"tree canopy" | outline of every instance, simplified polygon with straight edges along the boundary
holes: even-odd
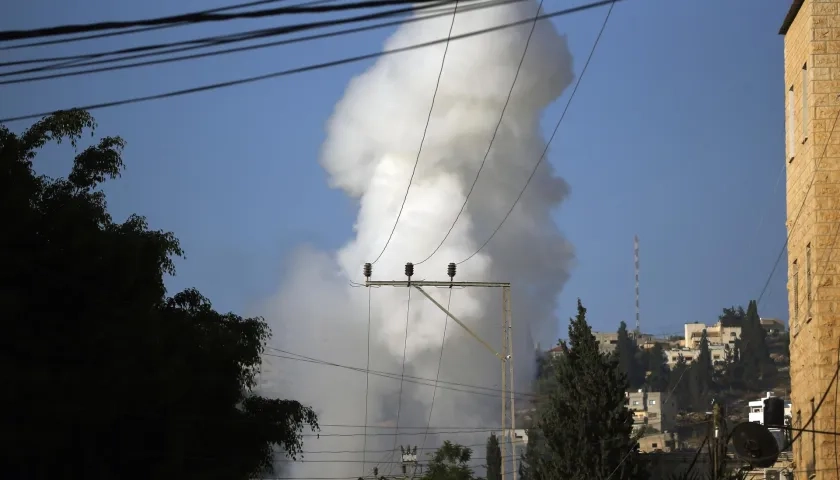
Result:
[[[498,436],[491,434],[487,441],[486,448],[486,466],[487,470],[486,475],[486,480],[501,480],[502,466],[502,460]]]
[[[621,321],[617,333],[617,337],[616,348],[614,352],[621,372],[626,376],[629,387],[635,389],[641,387],[644,383],[644,369],[640,363],[639,353],[639,349],[635,339],[628,332],[626,323]]]
[[[446,440],[431,456],[426,473],[423,477],[423,480],[473,480],[475,474],[469,465],[472,455],[472,450],[462,445]]]
[[[173,258],[183,253],[173,233],[151,230],[142,216],[132,215],[121,223],[111,219],[100,184],[122,174],[124,139],[107,136],[76,153],[68,178],[50,178],[36,173],[34,163],[39,149],[49,142],[67,141],[77,149],[84,133],[94,134],[95,120],[86,111],[74,110],[47,116],[19,135],[0,125],[0,206],[6,226],[0,258],[0,307],[4,311],[0,372],[8,387],[4,391],[8,414],[4,415],[3,470],[10,478],[163,479],[246,479],[271,469],[276,447],[294,459],[301,452],[303,428],[318,426],[315,412],[295,401],[264,398],[252,392],[269,330],[262,318],[244,318],[232,313],[218,313],[198,291],[191,288],[167,298],[164,275],[174,273]]]
[[[561,478],[567,480],[637,480],[647,478],[636,440],[632,437],[633,415],[625,404],[627,381],[614,356],[602,354],[586,320],[586,310],[579,300],[577,318],[570,320],[568,342],[559,342],[564,354],[555,364],[554,374],[557,385],[548,395],[548,399],[539,405],[534,428],[528,432],[529,443],[522,460],[522,477],[529,480],[544,480]]]

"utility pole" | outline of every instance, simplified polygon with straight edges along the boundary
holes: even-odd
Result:
[[[722,478],[724,473],[723,468],[726,457],[726,443],[727,435],[723,407],[718,400],[714,400],[712,412],[712,434],[709,447],[712,460],[712,480],[718,480]]]
[[[512,472],[513,480],[517,480],[518,474],[518,461],[516,445],[515,402],[514,362],[508,358],[505,363],[509,364],[509,385],[510,407],[510,422],[511,428],[510,435],[513,471]],[[506,325],[508,347],[507,351],[508,357],[512,358],[513,352],[513,338],[510,296],[510,286],[502,288],[503,300],[504,322]],[[505,466],[503,461],[502,466],[502,474],[504,474]],[[505,366],[503,363],[503,372]]]
[[[501,364],[501,391],[502,440],[500,444],[500,451],[502,459],[501,478],[506,480],[505,466],[506,448],[506,438],[510,439],[515,457],[516,450],[513,441],[515,421],[514,386],[512,348],[513,342],[512,335],[510,297],[510,282],[457,282],[453,280],[456,274],[456,263],[449,263],[447,270],[450,281],[411,280],[414,273],[414,266],[411,262],[405,265],[406,280],[394,281],[377,281],[371,280],[372,272],[372,264],[365,263],[363,269],[366,287],[386,286],[414,288],[422,294],[478,342],[498,358]],[[424,290],[423,287],[447,287],[498,288],[502,290],[502,345],[500,353]],[[514,468],[513,479],[517,478],[516,468]],[[508,392],[510,396],[510,406],[508,406],[507,397]],[[510,418],[510,429],[508,429],[508,414]],[[508,391],[508,380],[510,386]]]

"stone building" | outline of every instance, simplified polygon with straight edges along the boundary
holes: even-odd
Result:
[[[792,403],[795,409],[792,422],[794,427],[804,427],[832,380],[838,360],[838,338],[840,334],[840,253],[828,258],[835,244],[840,245],[840,124],[837,120],[840,112],[840,0],[793,0],[779,33],[784,35],[784,86],[786,145],[786,189],[788,242],[788,281]],[[800,480],[811,478],[838,479],[835,463],[834,436],[804,432],[794,445],[795,479]],[[835,396],[828,394],[808,428],[824,431],[835,430]]]

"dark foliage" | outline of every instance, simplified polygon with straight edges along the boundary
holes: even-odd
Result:
[[[586,310],[578,301],[578,316],[570,321],[568,342],[559,342],[564,354],[555,363],[556,388],[548,394],[548,399],[539,406],[535,427],[529,431],[529,443],[522,460],[522,478],[529,480],[563,479],[568,480],[615,480],[646,479],[647,475],[632,433],[633,415],[625,406],[626,379],[614,358],[600,353],[597,343],[585,318]]]
[[[614,352],[621,372],[626,376],[629,388],[634,389],[640,388],[644,383],[644,369],[639,360],[639,349],[635,339],[628,333],[626,323],[622,321],[617,332],[617,339],[616,348]]]
[[[495,434],[491,434],[487,441],[486,450],[486,459],[487,465],[486,480],[501,480],[502,476],[502,460],[499,441]]]
[[[441,447],[436,450],[429,461],[427,471],[421,480],[473,480],[474,476],[473,471],[468,465],[472,457],[472,449],[447,440]]]
[[[174,272],[172,257],[183,254],[173,234],[149,229],[143,216],[131,216],[122,223],[112,221],[99,183],[121,175],[123,139],[108,136],[77,154],[68,178],[53,179],[37,175],[32,165],[38,150],[48,142],[68,140],[74,148],[84,132],[93,130],[95,122],[87,112],[75,110],[53,114],[18,136],[0,125],[0,205],[5,225],[0,260],[0,308],[4,313],[0,346],[0,375],[4,379],[3,458],[0,463],[5,478],[50,479],[58,478],[111,479],[247,479],[271,468],[274,446],[294,457],[301,451],[303,427],[318,428],[315,412],[295,401],[262,398],[251,393],[269,330],[264,320],[219,313],[195,290],[187,290],[167,299],[163,276]]]

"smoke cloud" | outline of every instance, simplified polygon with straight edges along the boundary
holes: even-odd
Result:
[[[336,253],[300,248],[276,294],[264,302],[258,312],[268,320],[274,335],[270,346],[343,365],[366,368],[370,328],[370,369],[400,373],[405,358],[405,375],[436,378],[445,321],[445,315],[419,292],[401,288],[354,288],[349,282],[363,282],[362,264],[373,261],[384,246],[400,208],[418,151],[444,49],[443,45],[380,58],[371,68],[352,80],[327,125],[327,136],[320,159],[331,184],[359,202],[354,238]],[[293,476],[348,477],[370,474],[375,464],[386,473],[400,456],[389,454],[395,444],[435,448],[444,438],[474,447],[475,457],[483,460],[487,432],[434,434],[435,430],[449,432],[469,427],[492,429],[501,424],[498,395],[486,390],[479,394],[429,386],[370,375],[350,370],[269,356],[265,356],[260,388],[265,395],[297,399],[316,408],[322,424],[364,425],[366,390],[369,432],[365,438],[360,427],[324,427],[320,438],[305,437],[305,462],[292,465]],[[451,42],[428,132],[404,211],[388,248],[373,268],[373,280],[404,279],[404,263],[421,261],[437,246],[459,211],[488,146],[518,66],[531,24]],[[568,196],[569,187],[544,161],[510,218],[486,248],[459,267],[456,280],[511,281],[517,391],[528,391],[534,374],[534,338],[551,343],[557,337],[556,298],[568,278],[574,251],[551,219],[551,212]],[[445,280],[447,263],[461,261],[482,245],[506,214],[546,145],[539,129],[541,113],[573,80],[571,55],[565,40],[547,20],[538,22],[501,127],[479,181],[453,232],[435,256],[415,269],[414,279]],[[500,389],[500,361],[450,320],[447,325],[440,375],[441,380]],[[451,311],[493,346],[501,347],[501,290],[429,288],[429,292],[445,306],[451,298]],[[537,3],[527,1],[457,14],[453,35],[534,17]],[[385,43],[386,50],[447,37],[451,16],[402,25]],[[428,423],[433,394],[432,432],[425,441],[422,428]],[[394,436],[398,410],[400,437]]]

